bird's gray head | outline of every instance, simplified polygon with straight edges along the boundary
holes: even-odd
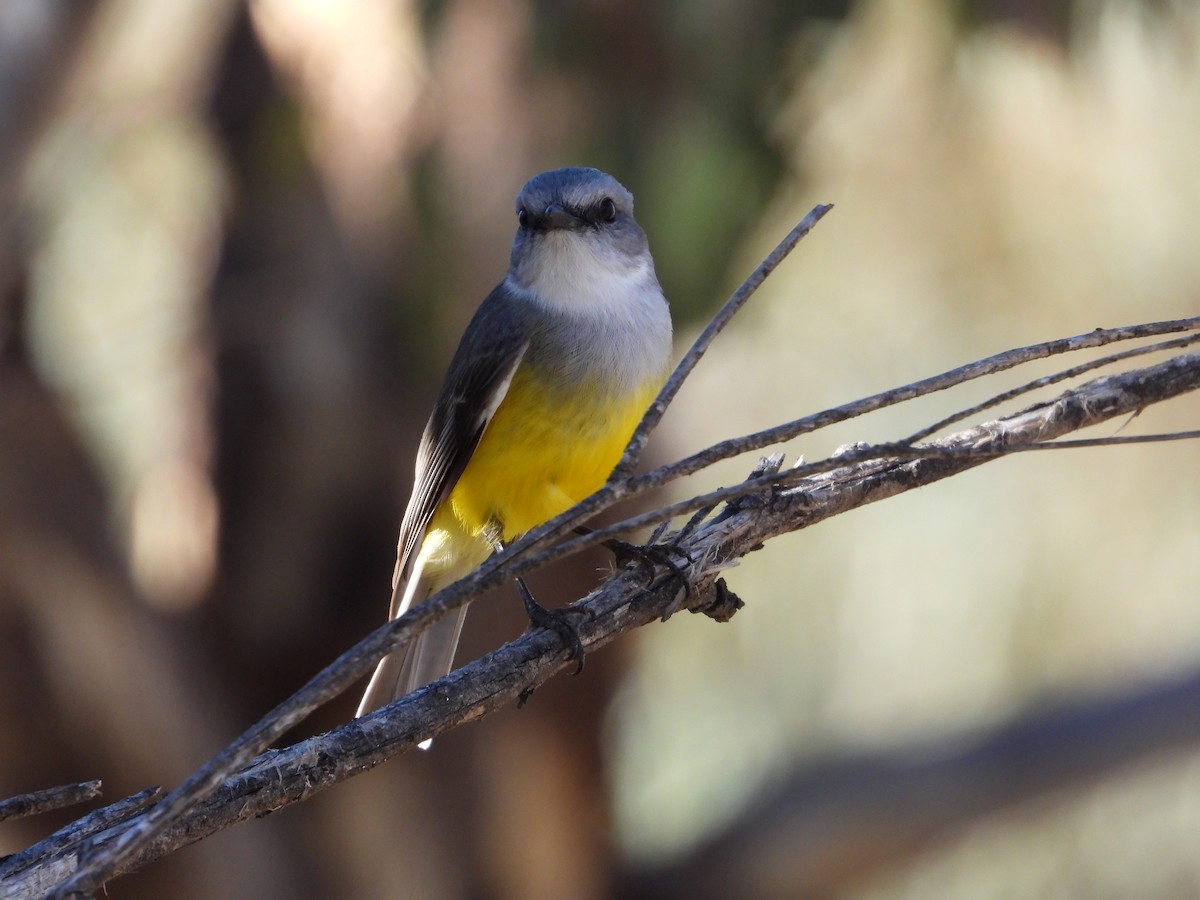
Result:
[[[601,294],[601,301],[616,292],[659,290],[645,234],[633,217],[633,196],[614,178],[596,169],[572,167],[548,171],[529,179],[516,200],[518,229],[512,246],[508,282],[555,306],[578,306],[592,303],[592,294]]]

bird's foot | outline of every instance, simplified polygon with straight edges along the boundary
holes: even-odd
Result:
[[[523,579],[518,577],[516,581],[526,614],[532,625],[550,630],[556,633],[569,651],[569,659],[575,660],[577,664],[574,674],[578,675],[583,669],[586,654],[577,629],[568,619],[572,616],[589,615],[586,610],[568,608],[552,610],[543,606],[536,601]]]

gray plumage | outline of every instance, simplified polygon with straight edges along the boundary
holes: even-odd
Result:
[[[426,538],[432,519],[458,483],[520,367],[530,367],[542,384],[567,396],[585,380],[615,398],[628,396],[665,371],[670,349],[671,318],[656,277],[646,238],[633,216],[633,196],[612,177],[594,169],[570,168],[545,172],[527,182],[517,199],[518,227],[505,278],[482,303],[469,324],[456,351],[418,449],[413,492],[401,524],[390,614],[393,618],[478,566],[504,529],[498,521],[496,535],[485,535],[454,567],[427,572]],[[406,652],[393,653],[379,664],[358,711],[360,716],[449,672],[466,608],[462,607],[420,635]]]

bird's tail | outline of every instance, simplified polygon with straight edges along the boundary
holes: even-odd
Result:
[[[434,624],[407,646],[396,651],[383,658],[375,670],[356,713],[360,717],[380,708],[449,673],[453,665],[453,659],[468,607],[462,606]]]
[[[467,610],[465,605],[451,612],[423,632],[407,645],[383,658],[375,669],[355,716],[361,717],[449,673],[452,669],[454,656]],[[466,575],[478,565],[478,560],[468,560],[459,565],[429,573],[423,564],[426,560],[419,558],[407,583],[400,581],[395,586],[392,607],[394,619],[403,614],[412,604],[424,602],[430,594]]]

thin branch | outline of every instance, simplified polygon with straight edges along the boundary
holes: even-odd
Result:
[[[76,846],[127,819],[161,794],[159,788],[150,788],[97,810],[73,822],[41,841],[18,853],[0,859],[0,887],[4,887],[3,900],[15,900],[24,896],[35,897],[44,897],[55,884],[64,880],[76,868],[77,860],[71,853],[65,862],[60,856],[67,848]],[[36,891],[23,896],[7,887],[19,876],[22,884],[35,884]]]
[[[1130,359],[1157,352],[1185,348],[1200,341],[1200,333],[1168,341],[1155,343],[1109,355],[1032,381],[999,394],[981,403],[958,412],[922,429],[906,438],[904,442],[914,444],[941,431],[953,424],[964,421],[1021,395]]]
[[[54,787],[16,796],[0,801],[0,822],[35,815],[92,800],[101,794],[101,780],[94,780],[86,782]]]
[[[1200,430],[1130,436],[1115,436],[1074,440],[1062,440],[1047,444],[1040,444],[1014,448],[1021,451],[1034,450],[1078,449],[1105,446],[1124,446],[1138,444],[1160,443],[1187,440],[1200,440]]]
[[[785,470],[778,469],[782,454],[772,457],[777,465],[760,471],[744,481],[649,510],[592,530],[530,557],[521,569],[536,568],[609,539],[673,520],[679,516],[696,511],[696,516],[669,541],[672,546],[677,544],[681,536],[690,533],[709,511],[721,503],[731,504],[762,494],[765,489],[787,489],[806,479],[846,469],[850,466],[867,467],[872,464],[884,467],[900,461],[931,460],[949,460],[982,462],[1016,453],[1090,448],[1094,447],[1157,443],[1200,439],[1200,431],[1182,431],[1171,433],[1053,441],[1045,443],[949,447],[940,443],[913,445],[903,442],[853,445],[830,457],[815,462],[804,462]]]
[[[841,422],[1007,370],[1026,363],[1060,354],[1098,347],[1120,341],[1200,329],[1200,316],[1187,319],[1095,330],[1078,336],[1046,342],[1003,352],[925,379],[748,435],[723,441],[690,456],[631,479],[625,496],[635,496],[724,460],[778,444]]]
[[[763,283],[786,258],[795,247],[832,208],[833,204],[822,204],[815,207],[791,230],[746,279],[711,320],[681,360],[643,417],[608,482],[622,482],[631,474],[652,431],[657,425],[680,388],[715,339]]]
[[[1200,387],[1200,353],[1170,359],[1158,365],[1093,380],[1023,412],[962,431],[917,449],[923,457],[849,462],[843,457],[838,468],[785,485],[767,483],[775,475],[755,478],[753,493],[699,524],[674,548],[689,561],[686,572],[692,589],[687,592],[664,567],[657,568],[651,588],[645,588],[637,569],[623,569],[580,603],[580,639],[588,650],[598,648],[626,631],[685,608],[726,619],[738,603],[721,584],[718,573],[774,536],[804,528],[844,511],[937,481],[1020,448],[1050,441],[1078,429],[1129,414]],[[239,753],[223,752],[221,767],[208,766],[185,784],[204,784],[203,791],[187,791],[186,802],[153,807],[130,828],[110,834],[77,851],[80,877],[63,888],[85,892],[99,886],[97,871],[107,879],[236,822],[275,811],[379,763],[423,739],[478,718],[527,694],[567,663],[565,650],[556,635],[537,629],[385,709],[287,749],[268,753],[231,779],[219,772],[262,736],[284,730],[269,716],[234,744]],[[423,604],[397,622],[381,628],[329,666],[301,692],[311,697],[316,685],[345,685],[367,671],[379,649],[410,635],[417,621],[431,621],[437,613]],[[142,819],[161,819],[160,808],[170,808],[171,816],[147,841]],[[462,581],[437,601],[445,606],[467,590]],[[854,448],[850,453],[877,452],[878,448]],[[290,701],[278,710],[295,710],[298,705]]]
[[[78,872],[62,889],[62,896],[87,895],[127,868],[129,860],[135,858],[175,821],[291,728],[303,721],[311,712],[342,693],[372,667],[394,646],[401,646],[435,619],[423,603],[412,611],[421,615],[403,617],[405,626],[398,640],[393,638],[393,622],[377,629],[341,656],[180,784],[117,836],[105,835],[103,841],[92,837],[80,847]]]

